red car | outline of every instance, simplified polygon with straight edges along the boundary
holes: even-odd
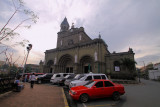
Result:
[[[98,98],[111,97],[115,100],[119,100],[120,99],[120,95],[123,95],[125,92],[124,87],[123,85],[114,83],[109,80],[93,80],[89,82],[85,85],[83,86],[72,87],[69,92],[73,99],[75,100],[79,100],[84,103],[88,101],[89,99]]]

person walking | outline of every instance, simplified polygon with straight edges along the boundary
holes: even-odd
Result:
[[[34,73],[33,72],[31,76],[30,74],[30,87],[33,88],[35,80],[36,80],[36,78]]]
[[[24,83],[25,82],[27,82],[27,79],[28,75],[25,75]]]

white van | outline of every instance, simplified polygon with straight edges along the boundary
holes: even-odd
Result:
[[[72,87],[84,85],[89,81],[95,79],[103,79],[108,80],[107,76],[104,74],[97,73],[99,74],[92,73],[88,73],[90,74],[84,74],[85,76],[78,80],[71,81],[69,87],[71,88]]]
[[[67,75],[74,74],[72,73],[58,73],[54,74],[51,78],[50,82],[54,84],[58,83],[58,81],[62,78],[63,78]]]

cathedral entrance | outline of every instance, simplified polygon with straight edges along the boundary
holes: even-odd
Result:
[[[90,66],[84,66],[84,73],[87,73],[92,72],[92,67]]]
[[[50,68],[50,73],[52,73],[52,68]]]
[[[92,57],[88,56],[85,56],[81,58],[80,63],[81,67],[81,71],[84,73],[87,73],[92,72],[93,61]]]
[[[47,63],[48,69],[49,67],[48,72],[51,73],[52,73],[53,68],[52,67],[54,63],[53,60],[49,60]]]
[[[73,73],[73,57],[71,55],[65,54],[67,55],[63,55],[60,59],[58,65],[59,65],[58,72],[67,73]]]
[[[66,67],[66,73],[73,73],[73,67]]]

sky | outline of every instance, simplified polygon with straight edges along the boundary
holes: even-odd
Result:
[[[97,38],[100,32],[102,38],[108,46],[108,50],[112,53],[113,51],[120,52],[124,52],[128,51],[129,47],[132,48],[135,54],[135,58],[138,67],[146,65],[150,63],[155,63],[160,62],[160,4],[160,0],[24,0],[24,7],[21,9],[26,8],[33,11],[37,14],[39,18],[36,24],[33,24],[29,22],[26,22],[15,31],[21,35],[14,38],[12,41],[8,42],[2,41],[6,44],[10,44],[20,40],[27,39],[34,46],[30,52],[27,63],[39,64],[40,60],[44,60],[45,55],[44,51],[51,49],[56,48],[57,40],[57,34],[60,30],[60,25],[64,18],[66,17],[70,25],[74,22],[75,27],[84,27],[85,31],[92,39]],[[2,28],[14,12],[14,6],[12,0],[0,0],[0,28]],[[14,60],[19,57],[20,57],[17,63],[22,64],[26,51],[25,47],[16,46],[10,51],[13,51]],[[8,27],[12,28],[16,25],[22,20],[27,17],[19,11],[13,18],[7,26]],[[29,24],[31,24],[31,28],[29,29],[22,27]],[[5,57],[0,53],[0,60],[5,60]],[[14,0],[15,5],[17,6],[17,0]],[[1,46],[0,51],[4,50]]]

